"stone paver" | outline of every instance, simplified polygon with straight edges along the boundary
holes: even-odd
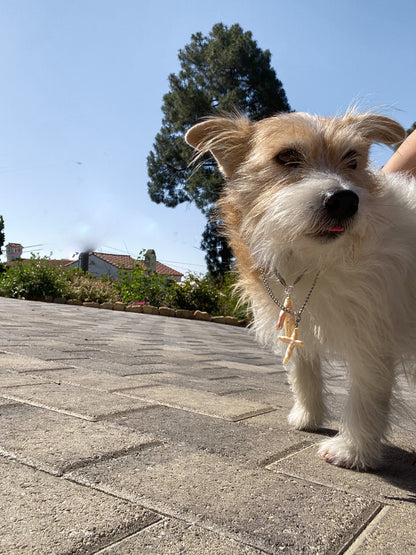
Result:
[[[120,397],[115,394],[94,391],[92,389],[63,384],[61,385],[54,383],[43,383],[34,385],[25,385],[17,387],[10,387],[2,393],[5,398],[45,408],[91,420],[96,420],[111,414],[130,411],[149,407],[151,404],[140,400],[124,397]]]
[[[27,385],[38,385],[44,383],[49,383],[49,380],[45,379],[40,376],[35,375],[31,374],[17,374],[8,372],[4,370],[0,370],[0,391],[6,394],[6,389],[18,386]]]
[[[14,458],[29,465],[61,476],[64,472],[92,461],[111,458],[133,451],[137,451],[155,443],[154,439],[149,435],[134,432],[127,429],[120,429],[105,424],[86,421],[52,411],[26,405],[11,404],[0,411],[0,428],[2,432],[0,453]]]
[[[127,392],[119,392],[120,395],[136,396],[152,404],[158,403],[163,405],[175,407],[212,416],[234,421],[241,420],[259,414],[271,411],[272,407],[263,403],[257,403],[234,397],[224,397],[208,392],[202,392],[194,389],[179,387],[172,385],[156,385],[158,386],[136,388],[132,389]]]
[[[220,534],[195,525],[172,519],[165,519],[111,546],[99,552],[104,555],[136,555],[175,554],[198,555],[209,553],[219,555],[261,555],[265,552],[240,543]]]
[[[379,508],[379,504],[362,496],[353,495],[305,481],[272,474],[261,468],[249,469],[212,454],[195,451],[184,447],[159,446],[112,461],[94,464],[68,473],[71,479],[87,486],[92,484],[106,492],[149,506],[157,510],[216,530],[261,549],[273,552],[286,545],[295,553],[312,551],[321,552],[340,549]],[[313,515],[313,530],[311,526],[311,511]]]
[[[346,552],[346,555],[350,555],[354,553],[362,555],[399,554],[411,554],[416,553],[416,537],[414,526],[416,515],[416,508],[413,506],[400,507],[394,508],[386,506],[368,527],[365,534],[361,536],[351,545],[351,549]]]
[[[105,372],[99,372],[87,369],[70,368],[60,370],[36,371],[30,374],[37,380],[37,384],[41,380],[45,383],[55,383],[76,386],[82,386],[90,389],[107,392],[113,392],[125,389],[147,386],[151,386],[157,384],[157,374],[135,375],[121,376]],[[24,382],[19,375],[16,380],[20,378],[21,384],[17,383],[15,385],[28,385],[29,381]],[[12,380],[9,378],[11,385],[13,385]]]
[[[386,446],[384,467],[377,472],[365,473],[358,473],[345,469],[335,467],[329,464],[322,465],[322,460],[316,456],[316,447],[310,447],[298,452],[289,455],[281,460],[270,465],[268,469],[282,474],[307,479],[334,488],[352,492],[359,495],[369,495],[382,503],[391,503],[395,501],[407,501],[411,502],[416,500],[416,455],[414,450],[416,446],[414,441],[404,449],[398,446],[396,441],[396,446]],[[396,440],[401,437],[397,435]]]
[[[249,418],[243,421],[247,426],[241,425],[241,422],[234,422],[164,406],[160,406],[146,411],[139,411],[112,417],[110,421],[136,431],[139,430],[170,444],[185,444],[204,451],[220,455],[242,463],[266,464],[270,458],[274,459],[279,458],[316,442],[315,434],[299,433],[289,429],[285,421],[281,423],[280,429],[271,430],[269,426],[256,426],[248,425],[257,418]],[[266,413],[276,421],[276,413]]]
[[[0,553],[5,554],[35,554],[90,553],[159,520],[160,516],[133,503],[104,494],[94,489],[83,487],[6,459],[0,458],[1,502],[2,523],[0,537]]]
[[[21,355],[12,354],[7,352],[0,352],[0,368],[8,371],[27,372],[32,372],[35,370],[47,370],[64,368],[68,367],[68,364],[57,363],[56,361],[52,361]]]
[[[292,402],[287,377],[279,359],[257,344],[248,330],[201,321],[0,298],[0,506],[2,510],[1,554],[63,553],[231,555],[269,553],[369,554],[415,553],[414,521],[416,516],[416,424],[403,416],[393,428],[383,470],[362,474],[330,466],[317,456],[317,445],[324,435],[336,430],[337,420],[332,418],[319,434],[290,430],[286,420]],[[346,395],[346,381],[341,365],[329,369],[329,406],[337,418]],[[403,381],[404,399],[414,406],[416,393]]]

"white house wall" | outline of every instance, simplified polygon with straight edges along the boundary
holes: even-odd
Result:
[[[89,266],[88,270],[90,274],[96,277],[107,276],[113,279],[117,280],[119,279],[118,268],[111,264],[99,258],[92,254],[89,254]],[[163,277],[166,279],[173,279],[178,282],[182,281],[181,280],[182,276],[172,276],[164,275]],[[78,260],[68,266],[69,268],[74,267],[80,267],[80,261]]]
[[[100,277],[103,276],[108,276],[114,279],[119,279],[118,269],[111,264],[99,258],[94,255],[89,255],[89,266],[88,271],[94,276]]]
[[[90,274],[96,277],[107,276],[113,279],[119,279],[118,268],[107,262],[99,258],[94,255],[89,255],[89,265],[88,270]],[[80,261],[78,260],[68,267],[80,267]]]

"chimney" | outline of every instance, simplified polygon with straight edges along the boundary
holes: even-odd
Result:
[[[144,259],[144,264],[150,275],[154,274],[156,271],[156,254],[154,250],[152,249],[148,249],[145,254]]]
[[[79,267],[85,272],[87,272],[89,268],[89,252],[81,252],[79,256]]]
[[[23,250],[23,246],[21,244],[13,243],[8,243],[6,246],[6,250],[7,262],[10,262],[17,259],[21,258]]]

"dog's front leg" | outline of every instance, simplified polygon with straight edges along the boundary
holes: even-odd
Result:
[[[320,454],[329,462],[336,465],[359,470],[363,470],[376,468],[380,465],[382,457],[382,441],[387,431],[391,397],[394,380],[394,370],[381,359],[377,365],[374,360],[366,367],[355,365],[350,365],[351,385],[350,393],[341,426],[340,432],[337,436],[323,442],[320,447]]]
[[[323,383],[322,379],[320,359],[318,355],[308,353],[303,350],[299,349],[293,356],[293,362],[289,372],[289,379],[295,399],[294,405],[288,417],[289,424],[297,429],[313,431],[320,427],[324,419],[325,411],[323,396]]]

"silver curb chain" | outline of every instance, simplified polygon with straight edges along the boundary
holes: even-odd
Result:
[[[266,272],[265,274],[264,268],[260,267],[259,268],[264,285],[270,297],[273,301],[281,310],[294,316],[295,318],[296,326],[298,326],[301,320],[302,314],[309,300],[317,282],[319,276],[319,272],[317,273],[310,289],[301,308],[298,311],[290,309],[284,306],[275,296],[266,277]],[[290,292],[293,288],[300,280],[303,276],[303,274],[296,279],[293,285],[288,286],[285,281],[280,274],[276,271],[276,276],[278,280],[284,288],[286,297]]]

